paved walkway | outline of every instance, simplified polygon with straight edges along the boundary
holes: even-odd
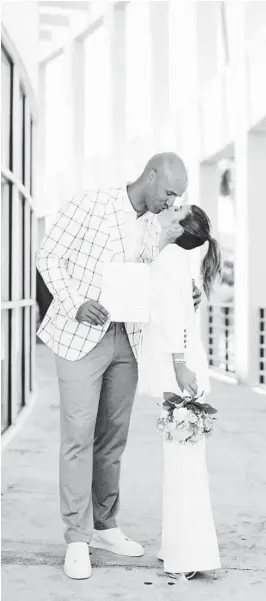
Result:
[[[161,451],[160,438],[154,426],[157,407],[151,400],[143,397],[136,399],[128,445],[123,461],[122,480],[122,508],[120,514],[120,524],[127,534],[145,545],[146,555],[136,561],[97,551],[92,553],[93,579],[78,582],[67,579],[62,572],[64,552],[63,530],[59,514],[57,457],[59,444],[59,418],[57,385],[52,354],[43,346],[38,344],[38,400],[33,412],[17,436],[4,451],[2,457],[2,581],[3,601],[47,601],[118,600],[129,601],[150,600],[155,601],[181,599],[185,601],[203,600],[242,601],[266,598],[266,535],[265,531],[266,517],[265,421],[266,413],[266,398],[241,387],[213,381],[212,402],[219,410],[219,420],[215,433],[209,443],[208,457],[213,505],[221,552],[223,567],[216,582],[209,576],[202,576],[188,583],[170,582],[156,558],[160,537],[160,513]]]

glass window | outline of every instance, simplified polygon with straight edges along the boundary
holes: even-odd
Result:
[[[22,346],[23,350],[22,361],[22,388],[23,398],[24,404],[31,391],[30,381],[31,373],[31,341],[30,336],[31,332],[30,323],[31,311],[31,307],[25,307],[23,310],[23,337]]]
[[[25,182],[25,96],[21,87],[19,91],[18,110],[18,127],[16,133],[17,155],[18,159],[17,168],[17,172],[16,174],[19,180],[24,184]]]
[[[29,287],[29,296],[31,299],[32,295],[32,284],[33,272],[35,275],[36,271],[36,258],[34,254],[33,256],[33,231],[34,223],[33,216],[33,212],[30,208],[30,212],[29,216],[30,220],[30,225],[29,229],[30,233],[30,242],[29,246],[30,258],[30,266]]]
[[[33,168],[33,121],[31,117],[30,126],[30,159],[29,163],[30,173],[29,177],[30,189],[30,194],[33,195],[33,172],[32,174]]]
[[[22,334],[21,347],[22,351],[21,364],[21,387],[22,385],[21,394],[21,406],[23,407],[25,404],[28,393],[28,390],[26,386],[26,312],[30,310],[24,306],[22,309]]]
[[[2,178],[1,183],[1,295],[2,301],[8,301],[11,297],[11,292],[10,288],[11,284],[11,251],[10,247],[12,227],[11,202],[10,194],[11,188],[10,184],[6,180]]]
[[[17,241],[18,255],[15,259],[17,263],[17,286],[16,293],[19,299],[23,299],[24,287],[23,279],[24,269],[24,263],[25,259],[24,254],[24,198],[19,194],[17,209],[18,207],[18,226],[17,233],[18,239]]]
[[[1,52],[1,126],[2,133],[1,136],[1,143],[2,163],[6,168],[11,168],[11,126],[12,104],[12,64],[2,47]]]
[[[32,333],[32,329],[33,319],[35,319],[36,313],[35,306],[33,306],[29,308],[29,318],[28,322],[29,326],[28,332],[26,332],[26,336],[28,336],[29,342],[29,389],[31,393],[33,389],[33,364]]]
[[[20,307],[18,302],[23,299],[30,299],[33,290],[35,266],[34,248],[32,236],[35,223],[35,216],[30,204],[19,191],[16,180],[24,184],[25,188],[31,193],[33,176],[33,117],[31,112],[30,99],[26,94],[26,89],[18,64],[11,61],[7,53],[2,48],[2,105],[1,110],[2,134],[1,141],[3,166],[14,173],[15,183],[10,183],[8,175],[2,174],[1,183],[1,243],[2,247],[1,260],[2,275],[1,292],[2,303],[1,348],[1,372],[2,376],[1,391],[2,414],[1,429],[2,433],[11,423],[12,415],[16,415],[27,402],[34,383],[34,337],[35,332],[34,323],[35,307],[30,306]],[[52,159],[60,154],[60,161],[63,154],[61,150],[66,146],[64,138],[60,137],[60,146],[51,150]],[[13,89],[13,74],[19,77],[20,85]],[[14,308],[7,309],[4,303],[13,300]],[[15,380],[16,397],[12,399],[12,384]],[[53,142],[56,123],[54,120],[52,124]],[[59,100],[64,105],[64,89]],[[12,281],[15,276],[15,289],[13,294]],[[16,127],[14,130],[13,119],[14,113],[16,118]],[[60,116],[59,103],[56,118]],[[16,164],[12,161],[15,154]],[[65,156],[62,160],[65,168]],[[15,407],[11,406],[14,401]]]
[[[20,308],[18,312],[18,326],[17,330],[16,351],[16,369],[17,391],[17,409],[16,414],[18,414],[23,404],[23,400],[22,371],[23,341],[23,309]]]
[[[31,194],[31,179],[32,175],[31,171],[32,151],[32,120],[28,97],[24,97],[23,112],[23,184]]]
[[[32,211],[29,202],[24,198],[23,204],[22,227],[22,239],[23,261],[22,269],[23,285],[23,298],[27,299],[31,298],[31,290],[32,264],[31,266],[32,260],[31,256],[32,254],[32,234],[31,215]]]
[[[10,379],[9,375],[10,358],[9,354],[10,346],[10,339],[9,335],[10,325],[10,319],[9,310],[2,310],[1,321],[1,433],[10,425],[10,409],[9,405],[10,399]]]

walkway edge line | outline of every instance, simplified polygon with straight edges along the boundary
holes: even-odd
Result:
[[[38,397],[38,388],[31,394],[29,401],[25,407],[21,410],[16,419],[16,422],[10,426],[8,428],[1,436],[1,452],[5,450],[6,448],[19,432],[31,414],[35,405],[36,401]]]

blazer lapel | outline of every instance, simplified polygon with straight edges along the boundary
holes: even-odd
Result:
[[[119,190],[117,196],[114,200],[112,204],[112,209],[109,216],[109,221],[110,237],[115,260],[122,261],[124,260],[125,252],[125,238],[126,234],[125,229],[125,213],[124,208],[123,195],[122,190]]]
[[[110,232],[111,243],[114,254],[114,260],[123,261],[125,257],[126,224],[126,215],[124,201],[123,190],[116,190],[116,195],[114,198],[112,205],[112,209],[109,216]],[[160,228],[156,216],[151,213],[149,213],[143,216],[146,222],[146,228],[136,260],[138,261],[150,263],[154,260],[159,252],[159,244]]]

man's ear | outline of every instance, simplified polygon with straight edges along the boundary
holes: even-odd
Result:
[[[153,169],[148,173],[147,179],[149,184],[155,183],[154,182],[156,178],[156,171],[157,170]]]

